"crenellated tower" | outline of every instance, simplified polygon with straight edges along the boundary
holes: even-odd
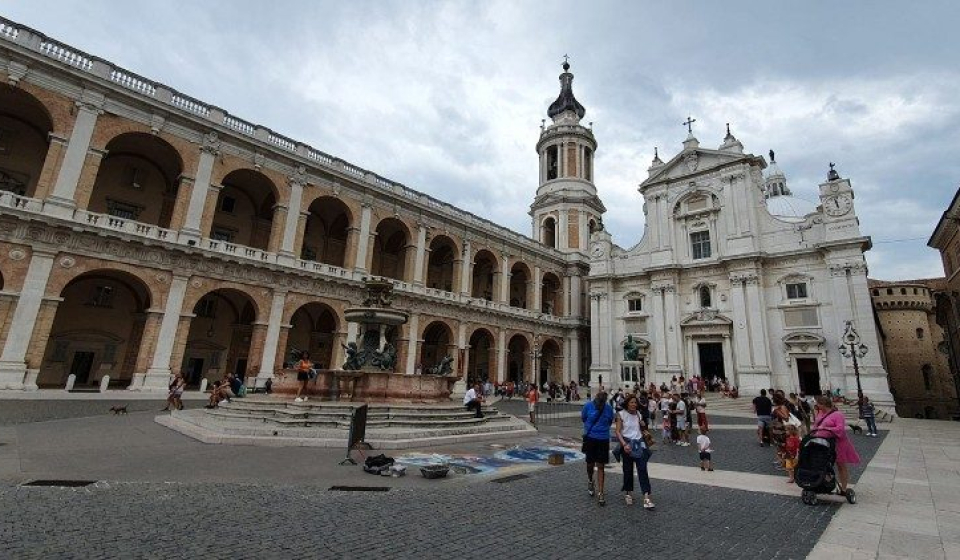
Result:
[[[572,88],[573,75],[568,62],[564,62],[560,77],[561,89],[559,97],[549,106],[548,115],[553,123],[542,127],[537,147],[540,164],[540,179],[536,197],[530,209],[533,237],[545,245],[569,252],[587,252],[591,233],[602,228],[602,215],[605,211],[594,184],[594,160],[597,144],[591,128],[581,125],[586,110],[575,98]]]

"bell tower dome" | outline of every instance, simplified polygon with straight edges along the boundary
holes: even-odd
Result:
[[[557,99],[550,105],[547,114],[553,123],[542,125],[540,137],[536,147],[540,163],[540,180],[535,199],[530,210],[533,238],[545,245],[569,252],[587,252],[591,233],[602,228],[601,216],[605,211],[594,184],[594,158],[597,146],[592,129],[580,124],[587,111],[574,96],[569,62],[565,60],[560,78],[561,90]]]

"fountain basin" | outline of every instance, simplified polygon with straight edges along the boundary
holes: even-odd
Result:
[[[338,400],[358,402],[392,402],[433,403],[449,401],[454,384],[460,379],[459,375],[438,376],[434,375],[414,375],[381,371],[370,371],[318,370],[317,378],[308,382],[305,390],[300,395],[322,400]],[[272,390],[274,394],[291,397],[296,394],[299,384],[296,370],[286,369],[283,379],[274,379]]]

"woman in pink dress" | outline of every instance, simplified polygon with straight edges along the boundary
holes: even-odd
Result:
[[[844,496],[849,482],[849,474],[848,465],[860,463],[860,458],[853,445],[847,436],[846,430],[847,428],[844,414],[836,409],[832,400],[829,396],[821,396],[817,398],[816,413],[816,419],[811,432],[819,430],[823,433],[828,431],[835,439],[837,473],[839,485],[839,493]]]

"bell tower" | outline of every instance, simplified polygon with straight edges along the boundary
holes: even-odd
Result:
[[[587,253],[591,234],[603,228],[601,218],[605,208],[599,198],[594,183],[594,158],[597,146],[592,129],[581,125],[586,110],[575,98],[572,88],[573,74],[569,72],[569,62],[564,60],[563,71],[559,78],[561,86],[560,96],[549,107],[548,116],[553,123],[542,125],[540,137],[536,147],[539,157],[540,180],[535,199],[529,213],[532,218],[532,237],[544,245],[568,252]]]

